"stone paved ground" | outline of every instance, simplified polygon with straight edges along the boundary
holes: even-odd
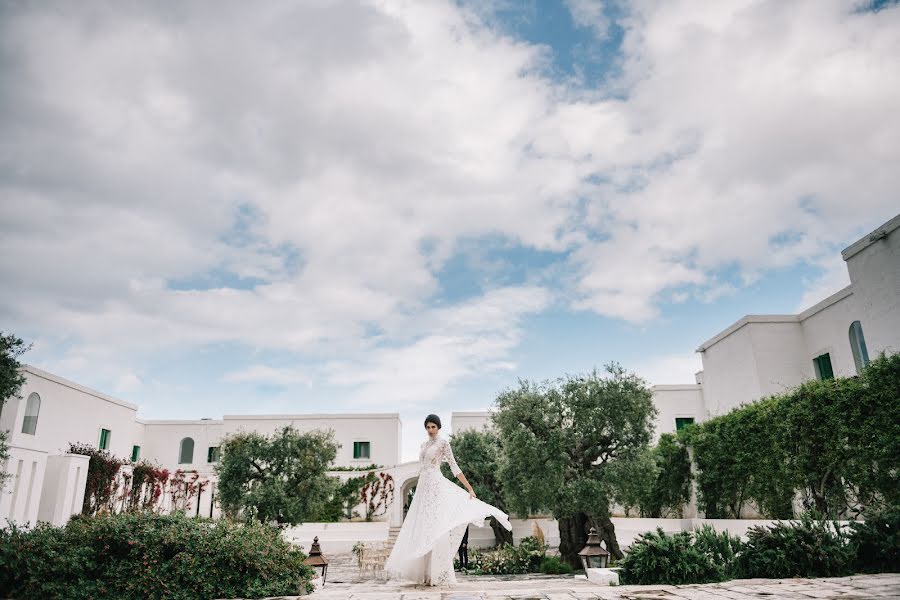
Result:
[[[756,580],[737,580],[716,584],[673,586],[631,586],[603,587],[572,576],[548,576],[534,575],[509,577],[459,576],[457,585],[452,588],[431,588],[391,581],[362,581],[357,578],[339,576],[320,590],[309,596],[310,600],[590,600],[755,600],[762,598],[779,599],[830,599],[855,600],[889,598],[900,598],[900,574],[884,574],[822,579]]]

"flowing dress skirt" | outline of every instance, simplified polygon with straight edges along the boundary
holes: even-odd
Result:
[[[390,576],[430,585],[448,585],[456,582],[453,566],[453,558],[468,525],[484,526],[486,517],[494,516],[508,531],[512,528],[507,515],[497,508],[477,499],[471,499],[466,491],[444,477],[436,466],[426,465],[420,474],[413,500],[385,568]]]

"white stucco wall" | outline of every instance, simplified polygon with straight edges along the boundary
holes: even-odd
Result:
[[[486,426],[491,428],[490,411],[470,411],[468,412],[455,412],[451,413],[451,434],[455,434],[468,429],[480,430]]]
[[[813,376],[812,357],[808,357],[801,322],[795,317],[793,322],[768,321],[752,322],[748,325],[753,349],[758,391],[756,397],[741,399],[741,402],[747,402],[771,395],[783,393]],[[728,410],[739,405],[729,402]]]
[[[656,385],[651,388],[653,402],[658,412],[655,424],[654,437],[654,444],[662,433],[674,433],[676,429],[676,418],[694,418],[695,424],[704,421],[708,415],[704,404],[702,386],[695,384],[684,384],[682,385]]]
[[[150,460],[170,470],[179,469],[209,472],[215,466],[207,462],[208,448],[218,446],[223,436],[223,421],[213,420],[176,420],[166,421],[144,421],[144,444],[141,449],[141,458]],[[193,462],[183,464],[179,463],[180,442],[185,438],[191,438],[194,442]]]
[[[711,341],[700,348],[703,365],[703,393],[706,409],[710,417],[726,413],[735,406],[759,397],[760,390],[756,367],[756,359],[750,331],[746,317],[720,335],[721,339]]]
[[[266,416],[224,416],[223,421],[223,435],[242,431],[256,431],[268,435],[287,425],[291,425],[300,432],[315,430],[332,430],[336,440],[341,446],[334,464],[340,466],[365,466],[372,464],[391,466],[400,463],[401,447],[400,441],[401,425],[399,413],[371,413],[365,414],[278,415]],[[370,459],[353,459],[354,441],[368,441],[370,445]]]
[[[860,318],[870,358],[874,359],[882,352],[900,352],[900,214],[845,250],[842,254],[846,262],[857,303],[861,314]]]
[[[857,374],[852,352],[849,335],[850,325],[856,320],[860,320],[861,316],[853,289],[849,286],[800,314],[800,317],[806,351],[804,367],[804,378],[815,378],[813,358],[828,353],[830,357],[835,377],[849,377]]]
[[[130,457],[132,445],[140,442],[143,433],[142,428],[136,421],[137,406],[98,392],[31,366],[27,366],[22,370],[27,380],[20,391],[21,399],[8,401],[17,404],[15,422],[11,430],[13,444],[54,454],[59,454],[67,450],[69,442],[79,442],[95,446],[99,443],[101,428],[111,430],[109,451],[118,456]],[[38,393],[41,399],[40,411],[34,436],[22,432],[27,400],[32,392]]]

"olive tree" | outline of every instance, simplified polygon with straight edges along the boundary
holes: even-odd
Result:
[[[239,433],[229,437],[221,444],[221,457],[217,466],[219,501],[225,513],[233,518],[241,514],[245,519],[284,525],[316,520],[326,515],[329,501],[337,490],[338,482],[327,474],[328,467],[336,457],[339,446],[334,440],[332,432],[314,431],[301,433],[291,427],[284,427],[270,437],[254,432]]]
[[[479,431],[473,429],[465,430],[453,435],[450,439],[451,448],[459,466],[471,484],[478,498],[506,512],[510,511],[503,494],[502,484],[498,474],[501,455],[500,437],[490,429],[486,428]],[[512,532],[504,528],[494,517],[490,517],[490,525],[493,531],[497,545],[513,544]],[[446,464],[442,467],[446,475],[450,476],[449,468]]]
[[[577,553],[586,541],[589,528],[594,525],[613,557],[622,558],[610,516],[613,488],[610,464],[619,457],[646,447],[651,440],[653,419],[656,413],[648,387],[644,381],[616,364],[609,364],[603,373],[595,371],[588,375],[563,377],[554,382],[535,383],[520,380],[519,387],[502,392],[497,399],[493,421],[500,437],[503,455],[499,475],[510,509],[523,516],[539,511],[550,511],[559,522],[561,554],[570,564],[580,565]]]

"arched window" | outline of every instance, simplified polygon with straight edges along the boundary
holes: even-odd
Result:
[[[179,464],[190,464],[193,462],[194,444],[194,440],[189,437],[181,439],[179,454]]]
[[[863,333],[862,327],[860,321],[854,321],[851,325],[849,331],[849,338],[857,373],[861,373],[864,368],[870,363],[869,359]]]
[[[33,435],[35,434],[41,403],[41,397],[36,393],[31,393],[27,399],[26,408],[22,429],[22,433]]]

